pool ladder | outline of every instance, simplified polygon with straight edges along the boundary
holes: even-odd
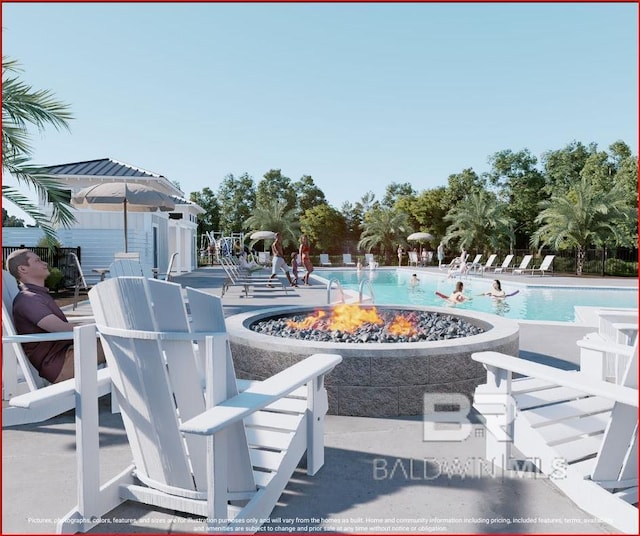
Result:
[[[335,283],[335,287],[339,291],[341,303],[346,303],[344,291],[338,279],[335,278],[330,280],[327,284],[327,304],[331,304],[331,293]],[[369,295],[366,301],[374,302],[375,300],[373,288],[369,279],[363,279],[360,283],[359,288],[358,303],[362,304],[366,300],[363,298],[365,283],[368,287]]]

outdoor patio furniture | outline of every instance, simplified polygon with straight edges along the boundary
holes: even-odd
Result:
[[[592,516],[603,520],[624,533],[638,534],[638,454],[637,449],[638,401],[637,340],[633,346],[619,349],[631,353],[620,385],[602,381],[583,372],[562,370],[523,359],[494,352],[473,353],[471,358],[482,363],[487,370],[487,383],[476,388],[473,405],[486,419],[487,459],[507,469],[512,466],[512,445],[526,457],[526,462],[534,465],[577,505]],[[512,373],[522,374],[524,378],[512,379]]]
[[[522,260],[520,266],[517,268],[513,269],[513,274],[523,274],[527,268],[531,261],[533,257],[533,255],[525,255]]]
[[[532,276],[535,272],[539,272],[543,277],[547,273],[553,271],[552,264],[555,255],[546,255],[543,260],[540,266],[535,268],[530,269]]]
[[[352,255],[349,253],[343,253],[343,264],[346,266],[355,266],[356,264],[352,259]]]
[[[56,530],[61,533],[91,530],[106,513],[127,500],[204,517],[211,532],[255,532],[267,519],[305,452],[307,473],[313,476],[324,464],[324,416],[329,405],[323,379],[343,359],[338,355],[316,354],[261,382],[237,383],[220,298],[187,287],[189,318],[179,284],[144,278],[113,278],[90,290],[89,297],[96,316],[96,324],[80,328],[80,346],[91,352],[96,330],[101,334],[134,463],[100,486],[98,407],[90,402],[95,398],[93,372],[80,365],[77,382],[82,412],[76,414],[78,504],[60,520]]]
[[[76,279],[74,289],[74,296],[72,308],[75,312],[79,298],[79,293],[81,288],[88,291],[90,287],[88,280],[95,284],[104,280],[108,270],[100,270],[94,274],[88,275],[84,273],[80,262],[76,254],[72,252],[68,253],[75,265],[78,273]]]
[[[285,293],[288,293],[288,288],[278,277],[271,279],[267,275],[253,274],[241,274],[238,269],[228,258],[220,257],[220,263],[227,277],[222,285],[221,296],[222,298],[230,287],[240,287],[244,290],[245,298],[249,296],[249,287],[265,289],[272,291],[284,290]]]
[[[332,266],[332,264],[330,260],[329,259],[329,255],[325,253],[321,253],[320,256],[320,265],[323,266]]]
[[[509,268],[514,257],[514,254],[510,254],[505,257],[505,258],[501,266],[494,269],[495,274],[496,273],[501,273],[509,269]]]
[[[483,276],[485,271],[491,268],[497,256],[496,254],[491,254],[488,259],[486,263],[483,265],[481,265],[476,269],[480,272]]]
[[[2,423],[3,427],[20,425],[45,421],[75,407],[75,384],[72,379],[52,384],[41,378],[27,357],[22,347],[22,343],[74,339],[74,332],[45,333],[30,335],[18,335],[13,323],[12,306],[14,298],[19,291],[15,278],[8,272],[3,270],[2,292],[3,296],[2,311],[2,340],[3,344],[2,363],[3,401],[8,401],[8,405],[2,409]],[[97,396],[101,396],[110,392],[110,377],[107,367],[98,372]],[[68,320],[79,322],[88,318],[78,317]]]
[[[418,252],[416,251],[409,251],[408,254],[408,266],[414,265],[413,266],[417,267],[419,264]]]
[[[110,264],[108,271],[111,277],[141,276],[145,275],[141,262],[131,259],[117,259]]]

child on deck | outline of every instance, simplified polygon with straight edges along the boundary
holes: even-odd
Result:
[[[298,273],[299,265],[297,259],[297,252],[292,252],[291,256],[292,280],[292,284],[295,286],[299,285],[298,284]]]

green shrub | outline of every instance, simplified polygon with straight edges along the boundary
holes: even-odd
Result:
[[[555,257],[553,261],[553,268],[554,272],[559,273],[575,273],[575,262],[573,258],[569,257]]]
[[[624,276],[636,276],[638,272],[638,263],[625,261],[618,259],[612,258],[608,258],[605,262],[605,272],[607,275]]]
[[[49,270],[50,274],[45,281],[45,286],[52,291],[57,292],[64,288],[64,277],[62,273],[59,269],[55,268],[50,268]]]

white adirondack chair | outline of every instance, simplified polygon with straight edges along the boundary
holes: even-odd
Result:
[[[419,263],[418,252],[416,251],[409,251],[408,254],[408,266],[415,265],[413,266],[417,267]]]
[[[533,255],[525,255],[522,260],[520,266],[517,268],[513,269],[513,274],[523,274],[527,268],[531,261],[533,257]]]
[[[187,287],[191,322],[187,316],[180,285],[146,278],[114,278],[97,286],[88,293],[96,318],[96,326],[81,327],[80,346],[92,347],[92,330],[97,328],[103,341],[134,463],[101,487],[99,480],[97,411],[92,374],[81,366],[76,370],[82,410],[77,416],[78,505],[58,522],[58,533],[87,531],[109,511],[127,499],[205,517],[210,531],[255,532],[270,513],[306,450],[308,474],[315,474],[323,464],[323,421],[328,405],[323,376],[342,360],[341,356],[317,354],[262,382],[252,382],[239,394],[224,323],[220,298]],[[201,390],[204,370],[206,389]]]
[[[112,262],[108,268],[108,272],[111,277],[141,276],[145,275],[142,265],[137,259],[117,259]]]
[[[3,401],[9,401],[2,411],[2,426],[6,427],[41,422],[65,412],[75,407],[75,380],[68,380],[53,385],[41,378],[26,356],[21,343],[72,339],[75,335],[71,332],[33,334],[35,335],[18,335],[14,327],[12,311],[13,300],[19,291],[15,278],[8,272],[3,270],[2,337],[3,344],[2,363]],[[108,370],[104,368],[98,372],[97,397],[110,393],[110,379]],[[83,321],[87,318],[78,317],[69,321]]]
[[[522,359],[493,352],[473,353],[472,358],[483,363],[488,371],[487,383],[476,388],[474,407],[486,418],[487,434],[487,459],[508,469],[512,463],[511,445],[515,447],[574,502],[585,511],[625,533],[638,534],[638,453],[637,449],[638,403],[637,367],[638,350],[637,341],[633,347],[624,346],[618,351],[631,353],[621,385],[602,381],[582,372],[561,370]],[[511,377],[514,372],[527,377],[515,380]]]
[[[329,255],[325,253],[321,253],[320,256],[320,262],[321,266],[332,266],[332,264],[329,258]]]

